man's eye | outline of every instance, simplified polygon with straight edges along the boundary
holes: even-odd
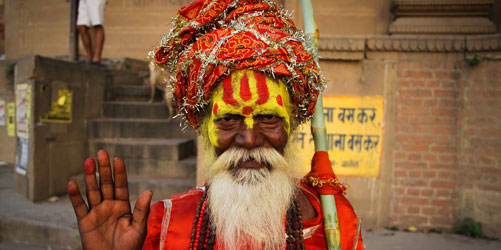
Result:
[[[262,118],[265,119],[270,120],[278,117],[275,115],[269,114],[265,114],[267,115],[262,115]]]
[[[259,119],[263,121],[271,122],[279,120],[280,118],[279,116],[272,114],[260,114],[262,115],[258,115],[258,119]]]

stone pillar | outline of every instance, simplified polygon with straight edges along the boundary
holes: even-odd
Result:
[[[38,201],[46,199],[54,195],[59,195],[66,192],[66,186],[71,176],[78,174],[82,171],[82,163],[88,154],[87,137],[87,126],[86,119],[99,116],[105,94],[105,89],[108,82],[108,78],[105,70],[88,66],[35,56],[28,56],[18,60],[15,72],[15,90],[17,115],[16,120],[17,139],[15,173],[16,190],[27,198],[33,201]]]
[[[467,1],[461,0],[393,0],[393,11],[396,19],[391,23],[389,30],[391,34],[400,34],[405,35],[416,34],[439,35],[454,35],[477,34],[491,34],[496,32],[496,26],[489,18],[490,12],[493,12],[495,0],[471,0]]]

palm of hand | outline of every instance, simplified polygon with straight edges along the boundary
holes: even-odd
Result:
[[[78,185],[74,182],[69,182],[68,187],[69,195],[77,217],[82,243],[83,249],[96,249],[100,250],[109,249],[140,249],[143,243],[146,233],[146,220],[149,209],[149,205],[152,195],[151,191],[147,191],[141,195],[138,199],[133,213],[131,213],[127,184],[126,172],[122,159],[116,158],[114,164],[115,184],[111,178],[111,169],[109,166],[109,159],[106,151],[100,151],[98,155],[100,178],[100,186],[98,189],[95,174],[95,164],[92,159],[88,159],[85,164],[86,174],[85,178],[87,189],[87,199],[89,203],[89,209],[85,204],[78,190]]]

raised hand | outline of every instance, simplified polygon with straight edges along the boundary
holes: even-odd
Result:
[[[152,196],[152,191],[148,190],[141,194],[137,200],[133,214],[131,212],[125,164],[121,158],[114,158],[113,167],[113,179],[108,153],[104,150],[100,150],[98,154],[99,187],[96,178],[96,165],[94,160],[90,158],[85,161],[85,179],[88,205],[87,206],[80,194],[78,184],[72,180],[68,184],[68,193],[77,218],[83,249],[92,250],[106,250],[118,249],[122,250],[133,249],[141,249],[146,235],[146,223],[149,211],[149,206]]]

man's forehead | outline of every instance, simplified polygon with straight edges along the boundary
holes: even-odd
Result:
[[[238,70],[232,72],[230,75],[222,79],[221,83],[217,86],[212,99],[213,105],[212,115],[225,115],[218,112],[223,110],[245,115],[249,115],[256,111],[269,111],[278,108],[289,108],[284,106],[289,104],[289,93],[287,92],[285,84],[281,81],[270,77],[261,72],[252,70]]]

